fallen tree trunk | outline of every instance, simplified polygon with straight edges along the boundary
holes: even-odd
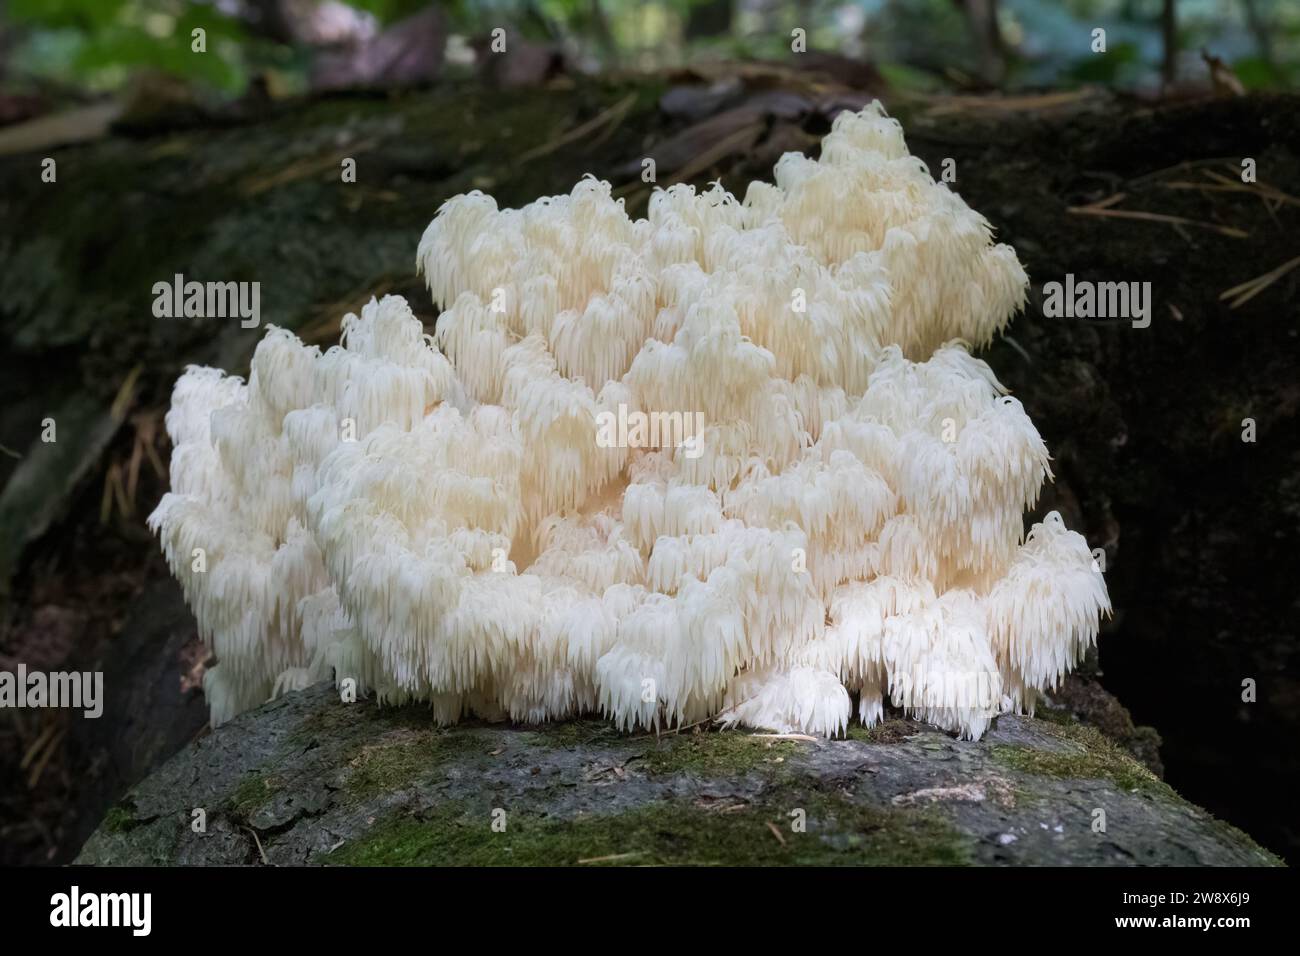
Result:
[[[1004,716],[981,742],[963,742],[912,721],[890,720],[867,732],[856,727],[845,740],[783,739],[731,730],[631,737],[591,719],[532,728],[478,723],[438,729],[420,707],[384,710],[366,702],[348,704],[326,683],[244,714],[170,760],[115,807],[78,857],[78,864],[363,865],[837,864],[854,865],[1269,865],[1279,862],[1245,835],[1191,805],[1091,727]]]

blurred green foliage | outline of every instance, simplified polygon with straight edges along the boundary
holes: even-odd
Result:
[[[988,61],[961,0],[439,0],[453,34],[473,38],[502,25],[532,40],[560,45],[581,68],[653,69],[715,57],[789,57],[791,29],[806,29],[809,47],[873,61],[895,85],[925,89],[988,74]],[[322,3],[351,8],[370,35],[423,9],[431,0],[12,0],[0,8],[0,80],[6,89],[31,87],[91,93],[120,86],[138,69],[162,71],[226,95],[239,93],[257,72],[274,70],[289,89],[304,87],[313,51],[258,29],[258,10],[282,2],[298,17]],[[1013,89],[1098,83],[1128,88],[1159,88],[1164,48],[1161,20],[1163,0],[996,0],[1000,47],[994,84]],[[1178,77],[1205,82],[1206,68],[1198,53],[1203,46],[1230,63],[1246,87],[1290,87],[1300,80],[1300,2],[1296,0],[1177,0]],[[1108,52],[1101,57],[1090,50],[1090,32],[1098,26],[1107,30]],[[206,31],[207,54],[192,52],[192,30]]]
[[[243,49],[246,34],[240,21],[219,11],[214,5],[183,0],[148,2],[140,0],[10,0],[8,15],[14,27],[23,31],[23,38],[5,69],[7,80],[24,74],[91,91],[119,86],[134,70],[145,68],[166,72],[222,91],[238,92],[247,80],[248,61]],[[193,30],[205,30],[206,55],[193,53]]]

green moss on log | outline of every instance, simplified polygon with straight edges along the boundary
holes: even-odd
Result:
[[[472,865],[955,865],[969,862],[968,840],[938,816],[922,811],[858,806],[838,797],[799,798],[792,794],[784,801],[774,800],[759,806],[708,808],[669,802],[624,812],[562,819],[507,812],[504,832],[493,831],[493,813],[458,805],[444,806],[424,818],[398,817],[381,822],[362,839],[346,844],[323,859],[329,864],[375,866]],[[806,832],[794,832],[791,811],[801,807],[806,813]]]
[[[745,772],[761,765],[779,764],[798,754],[807,743],[774,740],[743,731],[727,730],[705,733],[672,735],[659,738],[640,758],[642,769],[653,774],[669,774],[692,773],[698,775],[725,775]]]
[[[526,740],[531,744],[543,747],[559,747],[564,748],[587,747],[604,743],[615,744],[625,742],[628,738],[609,722],[594,720],[569,720],[548,722],[537,726],[527,732]]]
[[[1131,755],[1093,727],[1079,724],[1041,722],[1040,726],[1067,746],[1061,750],[1045,750],[1020,746],[994,745],[991,752],[995,760],[1012,769],[1031,775],[1061,779],[1107,779],[1124,791],[1157,794],[1172,794],[1172,789]]]
[[[241,783],[229,799],[229,807],[232,815],[242,821],[247,821],[255,812],[268,804],[282,785],[273,777],[254,773]]]
[[[855,721],[849,727],[846,735],[848,739],[861,741],[874,744],[888,744],[897,743],[923,732],[925,727],[913,720],[895,717],[883,720],[871,727],[866,727]]]
[[[101,828],[111,833],[123,833],[131,831],[139,825],[133,813],[127,808],[121,805],[111,807],[105,816]]]
[[[344,787],[348,794],[360,798],[407,788],[439,772],[443,765],[481,754],[486,757],[489,752],[485,742],[475,735],[444,730],[423,730],[399,735],[363,746],[349,762]]]

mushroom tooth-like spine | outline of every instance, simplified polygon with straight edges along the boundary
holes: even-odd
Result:
[[[1005,664],[1019,674],[1026,685],[1038,689],[1053,689],[1095,642],[1101,617],[1110,615],[1111,606],[1102,575],[1082,536],[1065,528],[1059,512],[1052,511],[1034,527],[1004,577],[995,584],[987,599],[989,627],[999,654]]]
[[[843,735],[852,714],[852,702],[847,691],[833,673],[808,667],[779,668],[770,667],[741,673],[729,684],[718,720],[725,726],[740,724],[767,728],[779,733],[807,733],[827,737]]]

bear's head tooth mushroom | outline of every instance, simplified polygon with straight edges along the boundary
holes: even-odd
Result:
[[[1030,709],[1093,644],[1109,598],[1085,542],[1053,513],[1025,536],[1023,518],[1050,473],[1047,449],[1022,408],[968,350],[992,339],[1023,304],[1027,279],[1011,248],[993,243],[989,225],[907,153],[900,126],[875,106],[838,116],[817,160],[790,153],[739,202],[717,184],[701,193],[680,184],[652,195],[646,220],[630,220],[606,183],[587,177],[569,193],[508,211],[478,192],[448,200],[422,236],[417,262],[442,313],[431,336],[400,297],[388,296],[343,319],[341,344],[322,352],[273,327],[256,350],[248,381],[193,366],[177,381],[166,423],[173,441],[171,488],[149,520],[218,661],[204,680],[214,723],[331,673],[386,702],[425,701],[448,723],[467,713],[532,722],[599,710],[624,729],[708,720],[780,731],[839,735],[854,714],[868,725],[881,718],[885,702],[972,739],[1003,709]]]

